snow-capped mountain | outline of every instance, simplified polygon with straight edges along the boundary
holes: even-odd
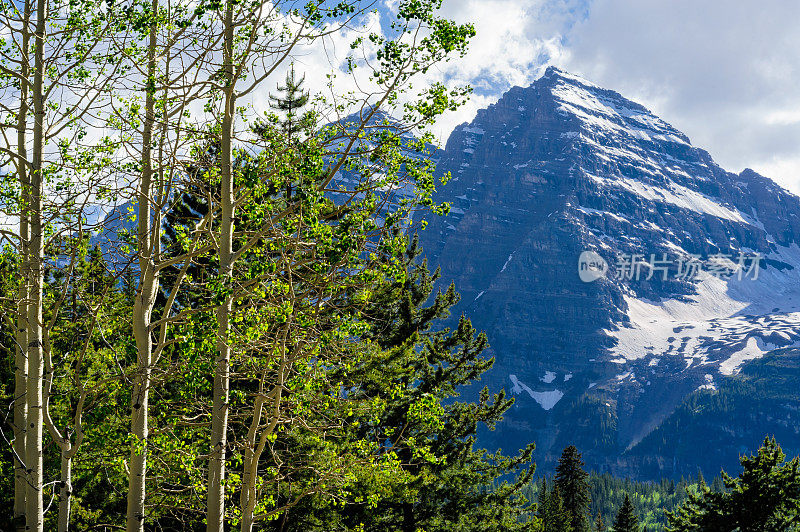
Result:
[[[697,464],[675,445],[651,449],[654,438],[682,440],[683,435],[663,431],[712,431],[684,412],[687,402],[729,394],[731,385],[754,373],[744,367],[775,362],[765,354],[780,348],[789,361],[800,339],[800,199],[750,169],[736,175],[720,168],[706,151],[693,146],[685,135],[641,106],[612,91],[552,67],[528,88],[512,88],[496,103],[454,131],[441,155],[440,170],[453,173],[438,199],[452,201],[451,215],[431,219],[420,237],[428,260],[442,269],[443,283],[454,282],[463,299],[455,314],[463,313],[488,334],[496,362],[488,377],[490,388],[504,387],[518,399],[506,421],[487,437],[488,444],[501,443],[506,450],[536,440],[538,460],[546,465],[569,442],[581,446],[589,466],[650,475],[696,473],[698,465],[714,473],[717,464]],[[739,430],[735,411],[714,430],[730,430],[732,449],[754,448],[765,434],[799,425],[800,387],[769,407],[784,410],[753,415],[746,430]],[[800,436],[791,429],[783,445],[800,451]],[[784,370],[800,382],[800,370],[790,363]],[[673,423],[680,412],[682,424]]]

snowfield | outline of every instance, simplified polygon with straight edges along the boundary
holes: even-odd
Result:
[[[742,278],[719,279],[704,273],[696,286],[696,294],[682,299],[671,299],[655,302],[629,295],[624,295],[630,325],[605,332],[618,342],[610,354],[612,362],[648,359],[648,365],[657,365],[661,358],[670,356],[684,358],[687,368],[699,365],[717,365],[720,374],[729,375],[735,374],[744,362],[759,357],[773,349],[800,346],[800,248],[795,245],[780,249],[766,258],[792,266],[782,271],[772,266],[761,270],[757,280]]]

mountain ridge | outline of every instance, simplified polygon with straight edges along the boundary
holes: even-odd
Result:
[[[718,166],[706,150],[692,146],[688,137],[640,104],[552,66],[530,86],[512,88],[468,124],[456,126],[440,156],[440,170],[453,173],[439,199],[453,202],[450,216],[430,219],[420,237],[429,262],[442,268],[442,283],[454,282],[463,299],[454,314],[464,313],[488,334],[496,364],[487,381],[492,389],[507,388],[518,401],[498,431],[483,437],[488,444],[522,445],[534,439],[546,466],[566,443],[580,444],[595,467],[630,472],[624,457],[699,390],[712,390],[724,379],[735,378],[744,364],[776,349],[800,346],[800,273],[800,198],[750,169],[734,175]],[[620,278],[620,255],[668,256],[676,262],[659,275],[637,280]],[[677,262],[696,256],[705,268],[729,268],[732,279],[703,274],[697,279],[677,279]],[[578,261],[583,252],[593,252],[608,264],[608,272],[590,284],[579,280]],[[760,279],[745,278],[735,267],[737,256],[763,258]]]

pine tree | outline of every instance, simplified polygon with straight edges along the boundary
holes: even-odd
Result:
[[[632,504],[628,495],[626,494],[622,505],[616,517],[612,528],[614,532],[640,532],[639,522]]]
[[[542,526],[542,531],[546,530],[548,519],[547,515],[548,507],[548,499],[549,495],[548,492],[547,479],[543,477],[537,491],[537,507],[536,516],[539,520]]]
[[[308,104],[310,93],[304,90],[302,86],[305,80],[305,74],[297,80],[293,62],[286,75],[283,86],[277,85],[278,95],[269,94],[270,108],[285,115],[279,123],[285,135],[285,140],[289,146],[296,144],[300,133],[305,132],[313,125],[314,119],[311,113],[301,114],[302,109]],[[292,196],[293,181],[287,181],[286,186],[287,199]],[[256,133],[262,132],[263,124],[255,124]]]
[[[537,512],[537,516],[540,520],[542,532],[573,532],[571,525],[571,515],[568,510],[564,507],[563,500],[557,484],[554,484],[552,490],[548,491],[547,479],[542,479],[538,495]]]
[[[547,502],[547,508],[546,512],[547,520],[546,525],[543,532],[573,532],[571,524],[571,514],[564,505],[562,496],[558,485],[556,484],[549,496]]]
[[[588,530],[587,514],[591,500],[589,493],[588,473],[583,470],[584,463],[579,452],[575,446],[571,445],[563,450],[562,455],[556,468],[556,474],[555,481],[561,494],[565,509],[569,512],[572,529],[576,532],[584,532]]]
[[[302,119],[298,117],[301,109],[306,106],[309,100],[309,93],[301,88],[305,80],[304,74],[298,81],[295,74],[294,64],[292,64],[285,77],[284,86],[277,86],[278,95],[269,94],[270,107],[285,114],[285,119],[281,122],[289,139],[301,126]]]
[[[492,428],[514,401],[501,392],[491,397],[485,388],[475,401],[456,400],[460,388],[473,382],[492,366],[493,360],[480,355],[487,346],[486,336],[477,332],[463,316],[452,330],[436,325],[460,299],[453,286],[433,295],[439,272],[431,273],[424,262],[418,262],[421,250],[415,237],[404,252],[406,276],[375,287],[374,298],[362,312],[371,327],[362,337],[378,350],[363,362],[331,374],[332,382],[341,382],[351,400],[385,404],[377,418],[352,417],[352,441],[380,441],[379,454],[395,453],[407,477],[402,482],[364,481],[360,495],[364,502],[337,507],[319,507],[314,501],[292,508],[289,516],[276,522],[275,530],[288,531],[330,530],[415,531],[530,530],[529,502],[520,494],[533,475],[532,445],[516,456],[491,455],[474,446],[479,425]],[[282,494],[290,501],[291,493]],[[303,455],[303,448],[294,451]]]

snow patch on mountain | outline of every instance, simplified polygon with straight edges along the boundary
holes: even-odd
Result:
[[[504,272],[511,261],[514,255],[514,252],[512,252],[508,257],[501,270],[501,273]]]
[[[706,196],[676,183],[669,183],[668,188],[658,187],[647,184],[641,181],[623,177],[613,178],[606,178],[598,176],[590,175],[593,180],[604,186],[622,188],[649,201],[667,203],[702,214],[706,214],[740,223],[751,223],[741,213],[719,204]]]
[[[524,391],[528,393],[530,397],[534,399],[544,410],[551,410],[560,400],[564,396],[563,392],[557,389],[543,392],[538,392],[533,390],[528,386],[519,380],[515,374],[510,374],[509,378],[512,384],[512,393],[516,395]]]
[[[741,350],[737,352],[720,364],[719,369],[720,373],[724,375],[733,375],[741,366],[746,361],[759,358],[769,351],[764,347],[764,343],[761,338],[751,337],[747,339],[746,346]]]
[[[587,81],[562,72],[551,92],[559,103],[562,111],[575,115],[589,130],[621,133],[645,141],[654,141],[653,135],[657,136],[657,140],[685,144],[689,144],[677,130],[659,118],[653,115],[645,108],[626,100]]]

